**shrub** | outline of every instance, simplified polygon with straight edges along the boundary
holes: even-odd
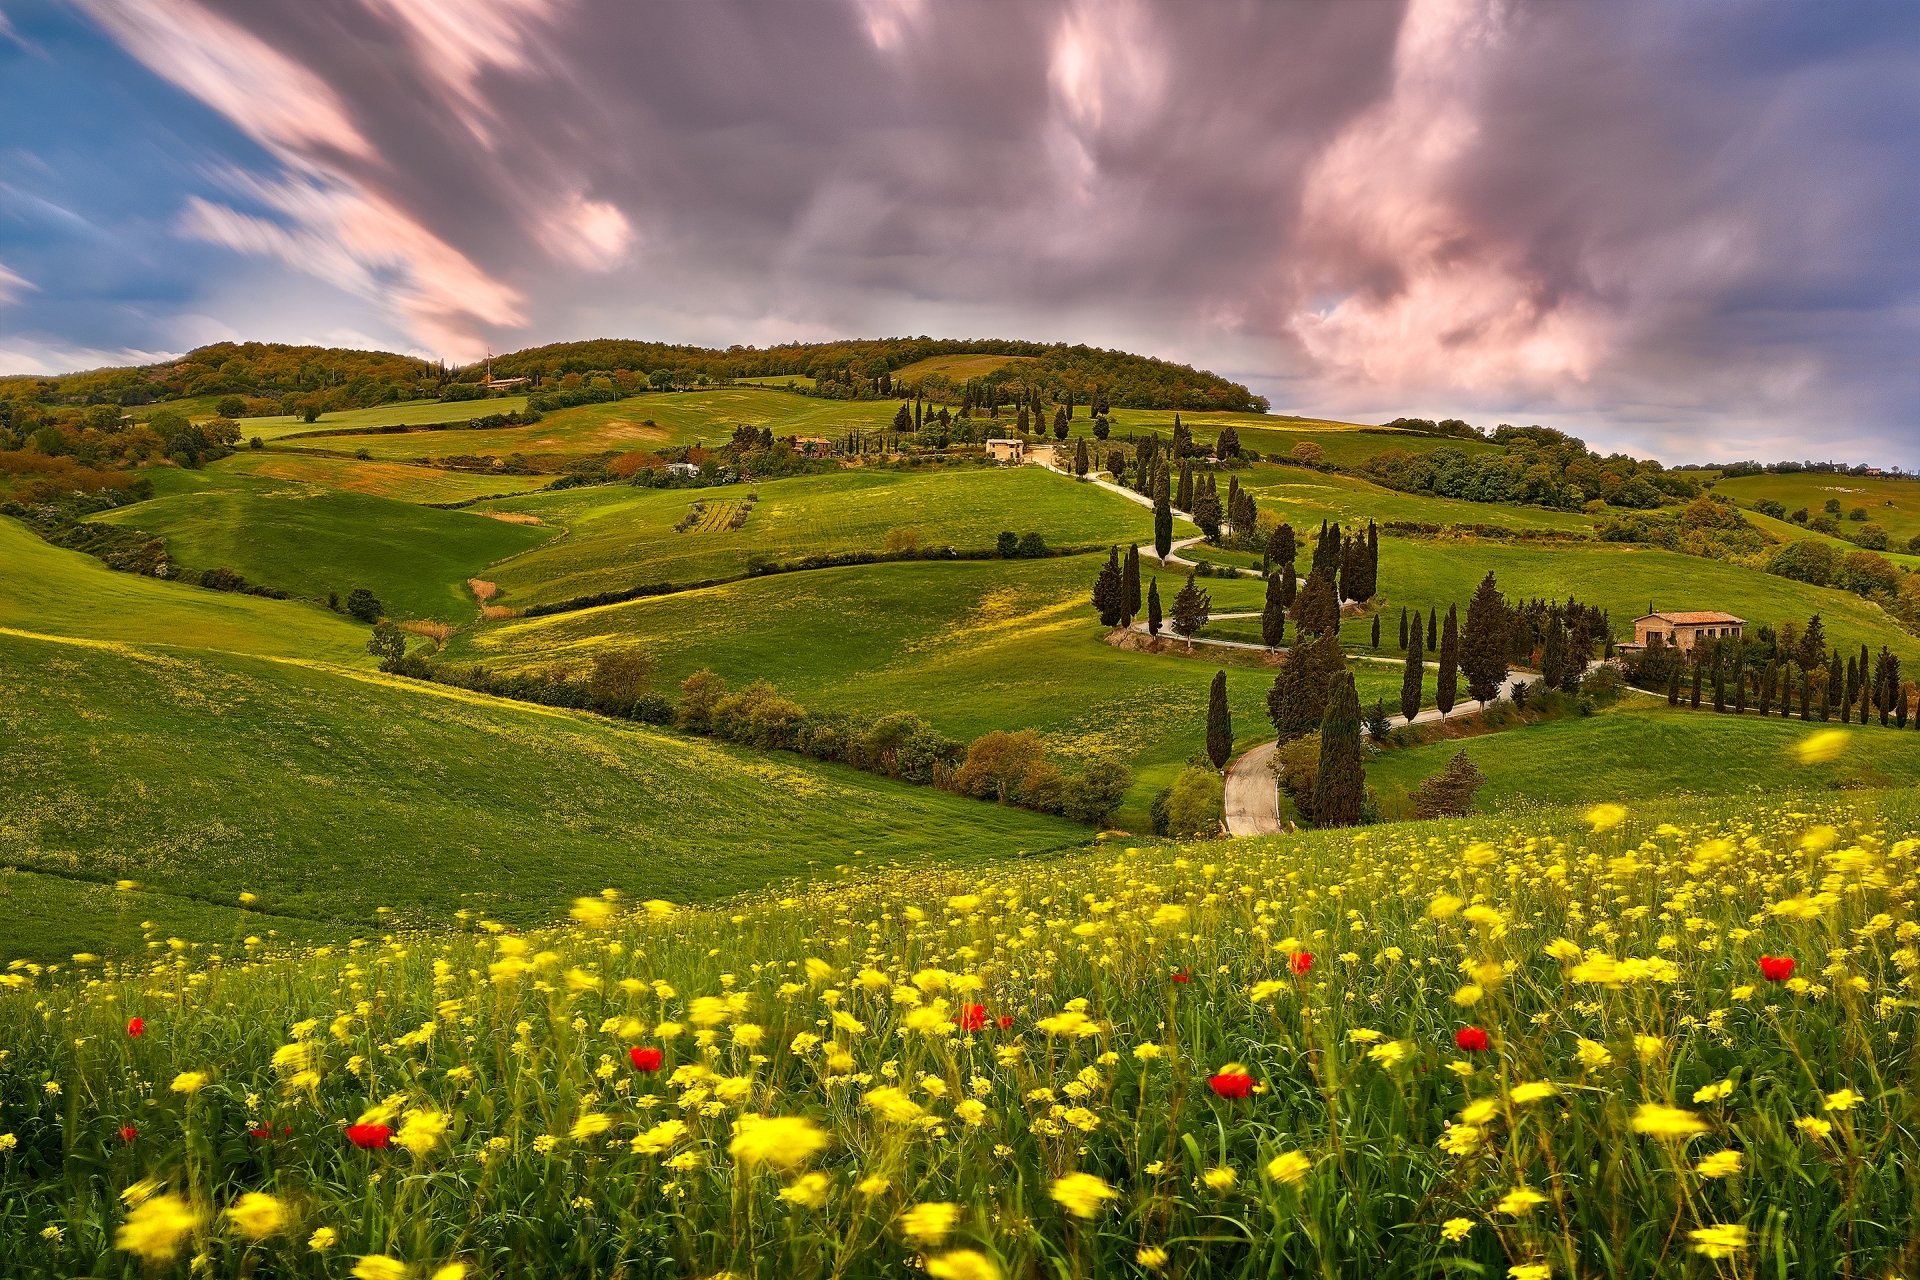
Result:
[[[1773,552],[1766,565],[1767,571],[1778,576],[1818,586],[1828,586],[1833,580],[1838,556],[1836,550],[1828,544],[1812,540],[1798,540],[1781,545]]]
[[[1441,771],[1426,779],[1409,794],[1415,816],[1424,819],[1465,816],[1472,811],[1473,798],[1486,781],[1485,775],[1474,766],[1465,751],[1458,751]]]
[[[1883,551],[1889,549],[1890,539],[1888,532],[1881,525],[1870,523],[1857,530],[1852,540],[1858,546],[1866,550]]]
[[[1847,553],[1843,558],[1835,578],[1835,585],[1864,596],[1895,593],[1900,585],[1901,571],[1887,558],[1872,551],[1860,550]]]
[[[1178,776],[1170,790],[1166,807],[1168,834],[1177,838],[1206,838],[1218,835],[1223,814],[1223,786],[1220,778],[1211,768],[1195,765],[1187,768]]]
[[[364,587],[355,587],[348,594],[344,607],[347,614],[359,621],[370,624],[378,622],[384,615],[384,606],[370,590]]]

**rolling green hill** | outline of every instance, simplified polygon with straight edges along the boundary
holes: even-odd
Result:
[[[162,496],[104,514],[99,519],[162,536],[176,564],[188,569],[231,568],[252,582],[323,602],[331,592],[343,599],[357,586],[372,589],[392,617],[466,621],[476,609],[465,582],[499,560],[542,544],[556,535],[551,528],[502,521],[464,510],[440,510],[391,499],[309,485],[253,479],[245,483]]]
[[[567,531],[565,537],[500,564],[486,576],[502,588],[504,605],[560,600],[663,582],[686,584],[742,575],[756,562],[777,563],[825,553],[887,550],[889,533],[925,548],[951,546],[963,552],[992,551],[1001,531],[1040,531],[1053,547],[1098,545],[1151,539],[1151,511],[1107,491],[1028,467],[1007,469],[852,470],[724,488],[658,490],[620,486],[582,488],[485,504],[482,509],[527,514]],[[674,530],[697,501],[713,510],[746,515],[740,529],[729,529],[723,516],[682,533]]]
[[[1865,509],[1868,521],[1887,529],[1896,551],[1905,550],[1907,541],[1920,533],[1920,479],[1856,476],[1826,472],[1795,472],[1780,474],[1771,473],[1716,480],[1713,492],[1747,506],[1768,499],[1778,501],[1790,512],[1803,507],[1816,516],[1830,499],[1839,501],[1843,516],[1857,508]],[[1860,528],[1859,524],[1843,519],[1842,528],[1848,532]]]
[[[134,923],[166,904],[141,900],[122,916],[101,914],[101,886],[126,878],[175,904],[165,927],[216,940],[240,926],[225,910],[242,890],[259,894],[253,933],[290,916],[298,937],[382,927],[381,906],[405,920],[447,921],[462,906],[530,923],[556,913],[585,884],[686,901],[712,898],[834,865],[987,858],[1075,843],[1088,837],[1085,827],[831,766],[717,746],[704,740],[308,662],[0,634],[0,775],[8,779],[0,824],[8,864],[37,876],[15,887],[38,907],[33,917],[0,912],[0,955],[46,957],[130,942]]]

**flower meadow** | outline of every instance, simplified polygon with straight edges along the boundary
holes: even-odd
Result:
[[[1489,1276],[1900,1276],[1920,1273],[1912,1039],[1920,950],[1913,806],[1902,797],[1828,796],[1634,814],[1620,807],[1195,846],[1122,847],[976,872],[870,874],[700,910],[589,895],[555,928],[521,934],[484,919],[289,954],[249,938],[215,951],[154,937],[142,958],[9,968],[0,985],[0,1229],[7,1275],[287,1276],[403,1280],[562,1275],[644,1277]]]

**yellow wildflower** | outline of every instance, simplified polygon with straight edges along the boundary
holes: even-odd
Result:
[[[1742,1224],[1714,1224],[1689,1231],[1689,1241],[1694,1252],[1716,1260],[1728,1258],[1748,1247],[1748,1229]]]
[[[926,1271],[931,1280],[1001,1280],[1002,1272],[990,1258],[976,1250],[962,1249],[950,1251],[926,1261]]]
[[[1083,1219],[1090,1219],[1097,1215],[1104,1202],[1118,1198],[1118,1193],[1098,1176],[1082,1172],[1068,1174],[1054,1181],[1050,1193],[1051,1197],[1074,1215]]]
[[[811,1121],[803,1117],[764,1117],[750,1114],[741,1116],[728,1150],[744,1166],[764,1165],[781,1170],[797,1169],[830,1144],[829,1136]]]
[[[286,1224],[289,1215],[284,1204],[272,1195],[258,1192],[248,1192],[239,1197],[225,1212],[226,1219],[234,1231],[252,1240],[262,1240],[281,1231]]]
[[[913,1205],[901,1215],[901,1231],[910,1239],[919,1244],[937,1244],[949,1235],[959,1220],[960,1208],[956,1204],[941,1202],[930,1202]]]
[[[136,1254],[148,1263],[160,1263],[172,1260],[198,1222],[187,1201],[176,1195],[155,1195],[141,1201],[131,1210],[126,1221],[116,1233],[115,1244],[118,1249]]]

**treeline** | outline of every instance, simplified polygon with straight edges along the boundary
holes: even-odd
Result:
[[[947,736],[917,715],[901,711],[875,717],[809,710],[762,679],[735,690],[710,669],[695,672],[680,683],[677,703],[653,691],[654,659],[645,653],[617,652],[598,655],[585,668],[558,666],[504,674],[479,665],[439,664],[422,655],[404,653],[404,639],[390,628],[378,631],[369,645],[383,671],[520,701],[579,710],[675,729],[761,750],[784,750],[901,781],[925,785],[1096,825],[1108,823],[1132,781],[1131,771],[1117,756],[1097,756],[1070,771],[1051,758],[1036,731],[991,731],[966,744]]]
[[[1641,688],[1665,692],[1670,705],[1700,709],[1704,702],[1720,713],[1796,716],[1804,722],[1833,720],[1905,728],[1910,718],[1920,730],[1920,689],[1903,676],[1901,658],[1883,645],[1876,656],[1864,643],[1855,655],[1828,646],[1822,619],[1817,613],[1803,626],[1788,622],[1777,629],[1756,625],[1739,638],[1727,637],[1698,641],[1690,652],[1667,646],[1657,636],[1625,662],[1629,680]]]
[[[1666,470],[1659,462],[1618,454],[1599,456],[1577,438],[1540,426],[1521,428],[1502,425],[1485,438],[1500,447],[1498,454],[1444,446],[1422,454],[1393,448],[1367,458],[1360,466],[1363,474],[1384,486],[1404,491],[1478,502],[1536,506],[1565,510],[1582,510],[1593,504],[1648,510],[1667,500],[1699,497],[1700,487],[1691,477]]]
[[[815,379],[815,393],[848,398],[889,398],[896,393],[895,371],[936,356],[984,354],[1024,357],[1020,362],[986,374],[979,381],[989,386],[1023,385],[1054,400],[1070,394],[1086,405],[1097,397],[1119,407],[1265,411],[1268,403],[1241,385],[1188,366],[1124,352],[1086,346],[989,339],[935,339],[922,337],[853,340],[720,349],[617,339],[552,344],[492,358],[494,376],[525,376],[542,385],[570,374],[584,377],[624,370],[658,388],[792,374]]]
[[[275,401],[323,393],[335,407],[367,407],[392,401],[435,397],[451,375],[444,365],[388,352],[255,342],[223,342],[199,348],[173,361],[144,366],[111,368],[64,375],[0,380],[0,426],[10,402],[16,414],[56,408],[102,405],[132,407],[191,396],[228,395]],[[293,407],[267,411],[298,412]]]

